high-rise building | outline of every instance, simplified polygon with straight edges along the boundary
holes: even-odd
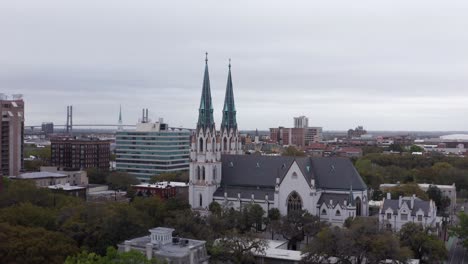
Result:
[[[106,170],[108,170],[110,166],[110,141],[106,140],[100,140],[96,138],[86,138],[64,137],[51,138],[51,165],[57,167],[68,169],[79,169],[96,168]]]
[[[116,169],[119,171],[124,171],[136,176],[140,180],[145,182],[149,181],[152,176],[167,172],[187,171],[189,168],[189,155],[190,131],[184,129],[170,128],[161,119],[156,123],[147,122],[148,117],[144,115],[142,122],[138,123],[136,130],[130,131],[118,131],[116,134]]]
[[[0,136],[1,141],[0,148],[1,157],[0,160],[0,173],[6,176],[17,176],[23,167],[24,116],[24,102],[21,95],[13,95],[10,100],[6,95],[0,95],[0,109],[1,113],[0,120],[1,125]]]
[[[322,140],[322,127],[309,127],[305,128],[305,145],[307,146],[313,143],[321,142]]]
[[[43,122],[41,126],[41,131],[47,136],[54,133],[54,124],[51,122]]]
[[[294,128],[307,128],[308,126],[308,118],[305,116],[300,116],[298,117],[294,117]]]

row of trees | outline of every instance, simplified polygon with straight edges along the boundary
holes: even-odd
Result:
[[[394,183],[398,182],[405,183],[424,183],[443,184],[450,185],[455,183],[459,192],[461,189],[468,190],[468,178],[464,176],[468,174],[468,158],[436,156],[402,155],[393,155],[372,153],[355,160],[355,167],[368,185],[374,189],[378,189],[380,184],[385,183]]]
[[[346,228],[330,227],[323,228],[305,249],[303,263],[378,263],[389,260],[396,262],[404,263],[411,258],[421,259],[424,263],[438,263],[447,258],[447,251],[443,242],[423,229],[421,225],[409,223],[404,226],[399,233],[395,235],[389,231],[379,230],[378,220],[373,218],[358,218],[347,222]]]

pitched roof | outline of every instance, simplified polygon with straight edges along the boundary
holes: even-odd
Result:
[[[417,211],[418,212],[420,208],[424,213],[425,217],[429,215],[430,205],[430,201],[424,201],[418,198],[415,198],[414,202],[414,206],[412,209],[410,205],[411,203],[411,197],[403,197],[402,206],[405,202],[406,203],[408,208],[411,210],[411,215],[415,216]],[[382,210],[381,214],[384,214],[387,209],[390,208],[392,209],[394,213],[392,214],[397,214],[398,210],[402,207],[399,206],[399,200],[385,199],[383,204],[382,206]]]
[[[251,195],[253,194],[254,195],[254,199],[259,200],[263,200],[267,197],[265,196],[268,195],[268,200],[270,201],[274,201],[274,193],[275,189],[270,187],[258,187],[260,188],[252,187],[243,187],[235,186],[233,187],[221,187],[217,189],[213,195],[213,196],[218,197],[224,197],[225,192],[227,193],[227,197],[230,198],[238,198],[238,194],[240,193],[242,199],[251,199]]]
[[[352,185],[352,190],[366,190],[367,186],[366,185],[352,163],[348,158],[332,157],[326,157],[322,158],[311,158],[312,164],[312,171],[315,178],[316,184],[319,188],[324,189],[345,190],[349,190]]]
[[[322,193],[317,203],[317,205],[318,207],[322,205],[324,203],[328,205],[329,206],[331,200],[333,203],[333,208],[337,206],[335,205],[341,204],[339,205],[344,205],[344,201],[348,201],[349,194],[331,193]]]
[[[274,187],[276,184],[276,178],[282,180],[295,160],[309,184],[311,183],[311,179],[315,179],[316,188],[324,189],[343,190],[349,191],[351,185],[353,190],[366,190],[367,187],[349,159],[336,157],[318,158],[301,157],[279,156],[238,155],[237,155],[222,155],[221,162],[222,160],[222,186],[265,186]]]

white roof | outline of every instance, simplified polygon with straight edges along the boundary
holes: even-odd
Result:
[[[290,250],[279,248],[280,247],[286,243],[288,242],[286,241],[270,240],[265,240],[268,244],[264,255],[258,254],[258,256],[262,256],[266,258],[281,259],[288,260],[301,261],[302,257],[301,251]]]
[[[163,182],[157,182],[153,184],[145,184],[131,185],[134,187],[138,187],[155,188],[165,188],[169,186],[176,187],[188,187],[188,184],[184,182],[173,182],[165,181]]]
[[[452,134],[450,135],[446,135],[440,136],[440,139],[451,140],[468,140],[468,134]]]
[[[50,189],[54,189],[71,190],[75,190],[86,189],[86,187],[78,186],[72,186],[68,184],[59,184],[55,185],[51,185],[47,187]]]
[[[67,177],[67,175],[59,173],[50,172],[46,172],[40,171],[42,172],[35,172],[23,173],[18,176],[18,178],[23,179],[31,179],[48,178],[58,178]]]

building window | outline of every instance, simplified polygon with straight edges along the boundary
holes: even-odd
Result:
[[[361,201],[360,197],[358,197],[355,199],[356,209],[356,216],[361,216]]]
[[[386,229],[389,230],[393,229],[392,228],[392,225],[389,223],[386,224]]]
[[[200,138],[199,143],[199,152],[203,152],[203,138]]]
[[[202,207],[202,194],[199,194],[199,206]]]
[[[288,207],[288,214],[291,212],[296,211],[298,211],[302,210],[302,200],[300,196],[295,192],[293,192],[289,195],[287,203]]]
[[[408,219],[408,214],[401,214],[401,220],[403,221],[407,221]]]
[[[203,165],[202,170],[202,180],[205,181],[205,168]]]
[[[341,216],[341,212],[338,210],[337,209],[335,216]]]
[[[392,213],[387,213],[386,216],[387,214],[387,219],[391,219]]]
[[[322,215],[327,215],[327,213],[325,209],[322,209],[321,214]]]
[[[418,221],[422,221],[422,215],[418,215]]]

